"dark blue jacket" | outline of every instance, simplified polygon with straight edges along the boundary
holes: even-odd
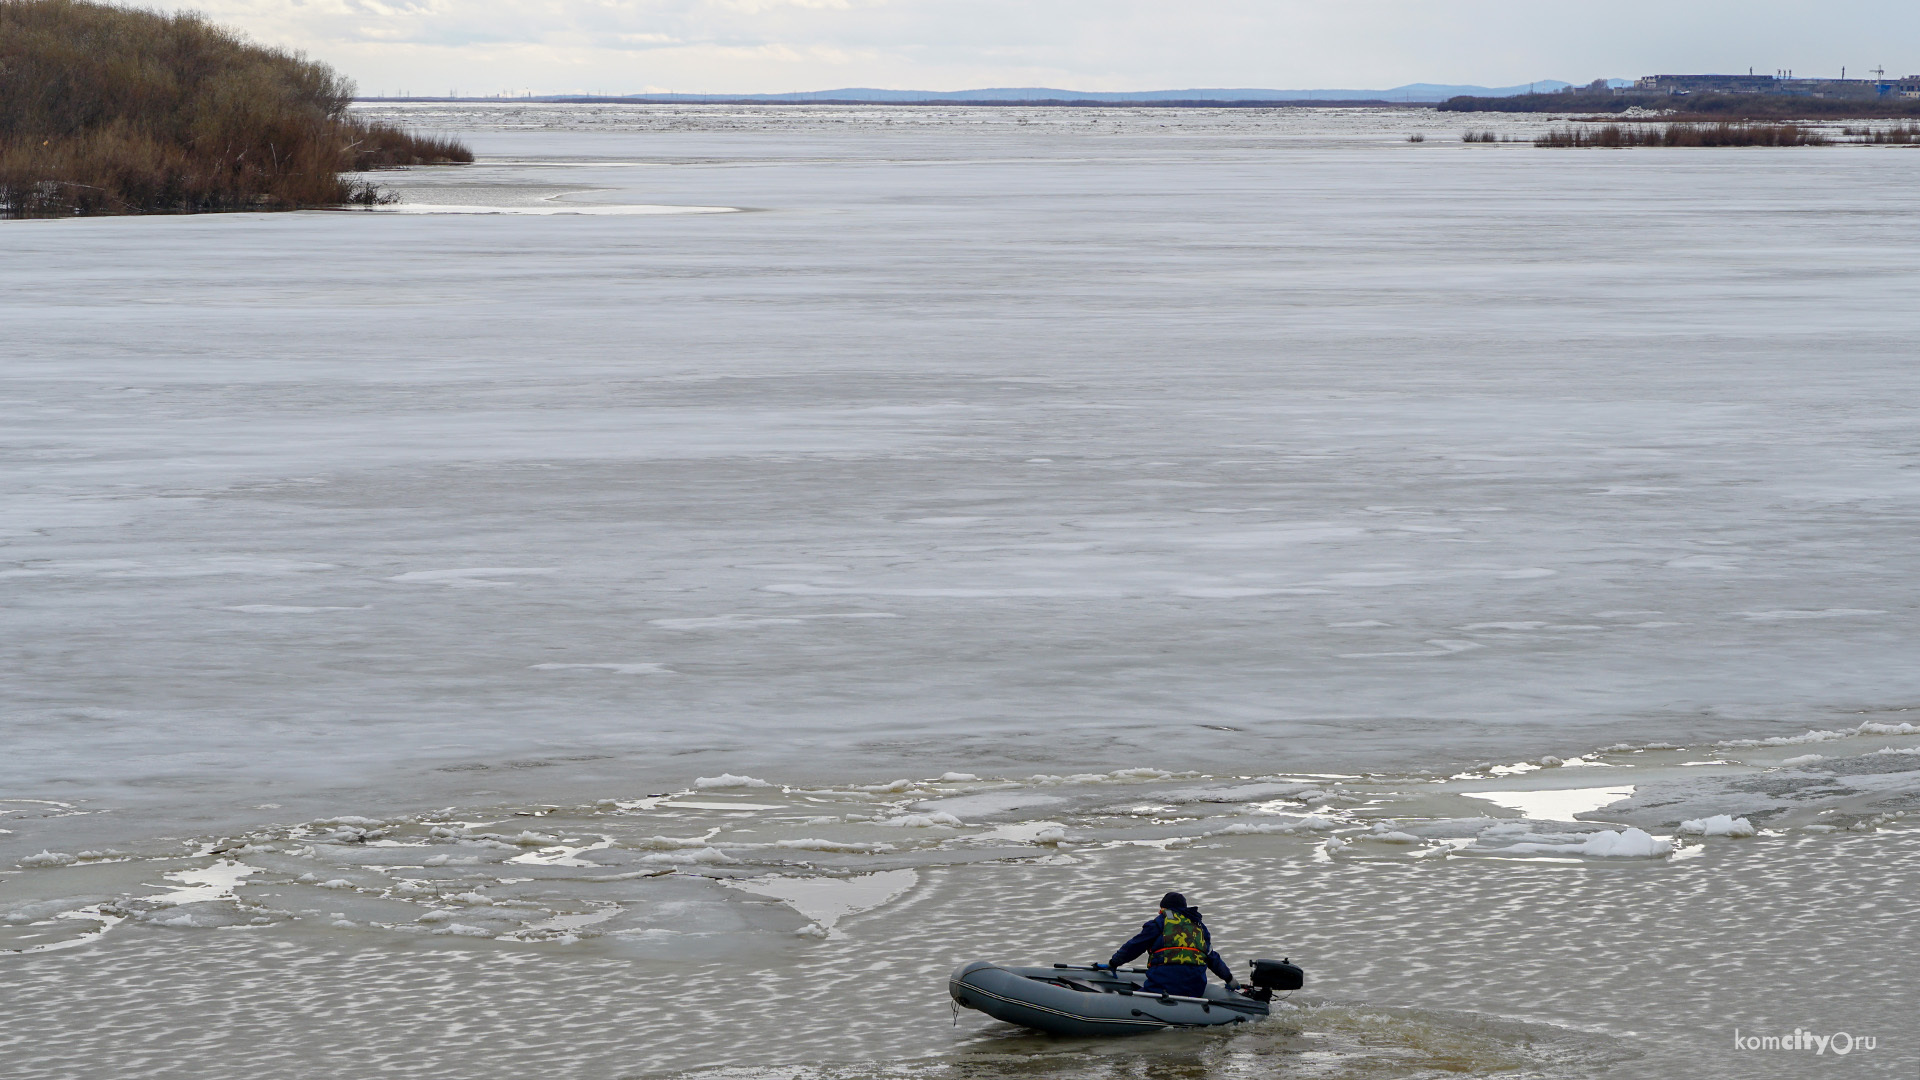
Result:
[[[1159,943],[1163,931],[1164,915],[1158,915],[1143,925],[1141,931],[1117,950],[1109,961],[1110,966],[1117,968],[1145,953],[1149,953],[1149,967],[1160,963],[1148,952]],[[1224,981],[1232,981],[1232,971],[1218,953],[1212,949],[1210,932],[1205,926],[1198,908],[1178,909],[1178,913],[1199,926],[1206,939],[1206,966]]]

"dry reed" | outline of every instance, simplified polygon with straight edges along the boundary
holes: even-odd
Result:
[[[1830,145],[1833,140],[1817,131],[1794,124],[1760,124],[1726,123],[1704,124],[1675,123],[1662,126],[1644,126],[1613,124],[1597,127],[1567,126],[1535,137],[1534,144],[1541,147],[1596,148],[1670,147],[1794,146]]]
[[[1896,124],[1890,127],[1877,129],[1869,127],[1857,128],[1849,127],[1843,128],[1842,135],[1851,137],[1852,141],[1864,144],[1899,145],[1909,145],[1920,144],[1920,123],[1912,124]]]

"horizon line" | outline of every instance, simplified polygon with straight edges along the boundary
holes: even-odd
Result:
[[[445,93],[415,93],[406,89],[387,93],[356,95],[356,100],[629,100],[731,102],[846,102],[864,104],[927,102],[1034,103],[1077,102],[1149,103],[1154,102],[1290,102],[1379,101],[1394,104],[1436,103],[1454,95],[1513,96],[1544,89],[1555,90],[1574,85],[1556,78],[1506,86],[1418,82],[1383,88],[1299,88],[1295,89],[1214,87],[1112,91],[1088,91],[1049,87],[984,87],[948,91],[855,87],[800,91],[762,92],[701,92],[650,90],[610,93],[602,91],[502,91],[463,95],[456,86]],[[1628,80],[1608,79],[1611,86]]]

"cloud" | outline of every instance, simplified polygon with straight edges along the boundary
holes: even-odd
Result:
[[[788,7],[793,8],[821,10],[849,10],[856,6],[851,0],[709,0],[711,6],[721,9],[756,14]]]
[[[1858,53],[1862,44],[1920,37],[1920,6],[1839,0],[1816,6],[1788,0],[1704,0],[1686,5],[1619,0],[1599,20],[1586,10],[1522,0],[1374,0],[1366,4],[1300,0],[672,0],[208,0],[197,9],[262,41],[305,51],[339,66],[371,92],[459,85],[474,93],[503,88],[621,92],[650,86],[692,91],[761,92],[860,85],[926,89],[1042,85],[1089,89],[1388,87],[1414,81],[1508,84],[1544,78],[1576,80],[1657,72],[1793,68],[1801,74],[1866,68],[1889,58]]]

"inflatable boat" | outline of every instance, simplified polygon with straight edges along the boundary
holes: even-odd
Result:
[[[1301,969],[1285,961],[1255,960],[1251,987],[1242,991],[1209,984],[1202,998],[1145,992],[1146,969],[1115,969],[1099,966],[1006,967],[982,961],[965,964],[949,977],[949,993],[956,1004],[1007,1022],[1055,1034],[1081,1036],[1138,1033],[1180,1027],[1199,1027],[1244,1023],[1268,1016],[1274,990],[1296,990],[1304,983]]]

